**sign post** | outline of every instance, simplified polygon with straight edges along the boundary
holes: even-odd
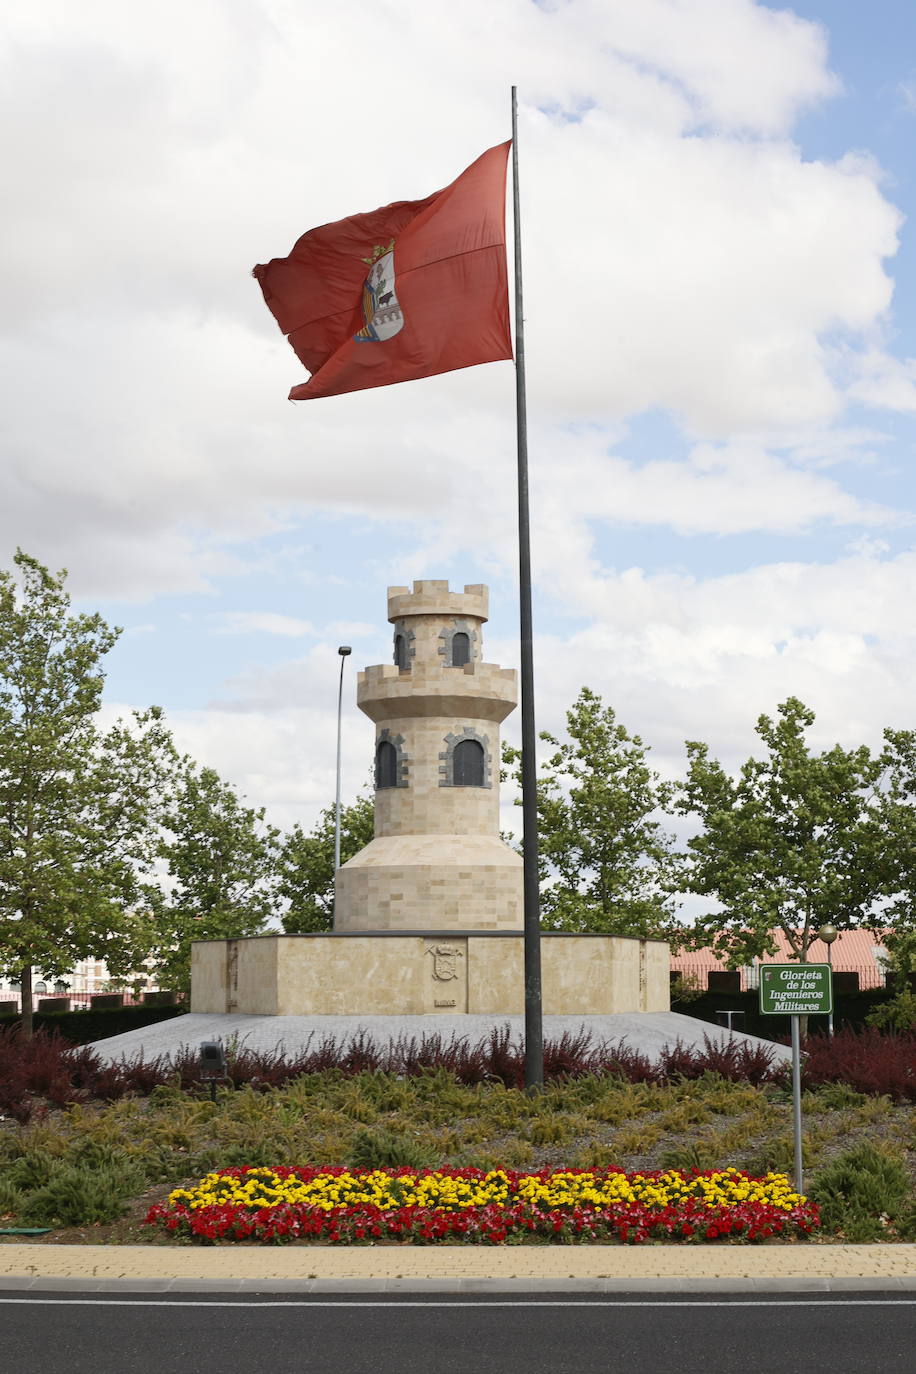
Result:
[[[792,1069],[795,1181],[795,1191],[803,1193],[800,1038],[798,1019],[800,1015],[833,1014],[831,964],[806,964],[769,964],[760,966],[759,1007],[761,1015],[789,1015],[791,1019]]]

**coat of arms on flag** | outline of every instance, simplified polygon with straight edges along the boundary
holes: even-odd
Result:
[[[287,255],[253,269],[268,306],[311,378],[293,387],[289,399],[311,399],[426,377],[486,362],[511,359],[505,239],[505,182],[509,143],[490,148],[448,186],[420,201],[402,201],[309,230]]]
[[[404,318],[395,290],[394,240],[385,250],[381,245],[375,247],[373,257],[362,260],[371,267],[363,286],[362,297],[362,308],[365,324],[353,337],[359,342],[384,341],[396,335],[403,328]]]

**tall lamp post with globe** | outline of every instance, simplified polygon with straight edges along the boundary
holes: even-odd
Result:
[[[821,926],[818,932],[818,937],[827,947],[827,958],[830,969],[831,984],[832,986],[832,946],[838,937],[839,932],[834,924],[827,922]],[[832,1008],[828,1016],[828,1034],[831,1038],[834,1033],[834,1017]],[[833,999],[831,995],[831,1009],[833,1006]]]

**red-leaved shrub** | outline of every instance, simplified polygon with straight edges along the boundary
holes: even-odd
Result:
[[[515,1089],[524,1084],[524,1053],[505,1024],[475,1044],[460,1036],[447,1041],[438,1033],[401,1038],[381,1047],[363,1033],[342,1045],[327,1037],[288,1055],[279,1045],[268,1051],[230,1047],[227,1053],[227,1077],[231,1084],[268,1092],[299,1076],[333,1070],[349,1075],[367,1072],[411,1076],[438,1068],[468,1086],[493,1081]],[[96,1051],[64,1041],[55,1033],[39,1031],[27,1040],[18,1026],[0,1029],[0,1114],[24,1123],[39,1111],[93,1098],[110,1101],[127,1094],[148,1095],[155,1087],[169,1082],[194,1092],[202,1089],[197,1050],[186,1045],[170,1058],[145,1059],[143,1055],[106,1065]],[[738,1040],[704,1037],[703,1049],[677,1043],[664,1047],[657,1061],[624,1042],[595,1044],[584,1030],[544,1042],[545,1077],[552,1082],[589,1075],[620,1078],[630,1082],[667,1083],[714,1073],[730,1081],[786,1084],[788,1067],[769,1045]],[[888,1095],[897,1101],[916,1100],[916,1033],[889,1035],[873,1029],[809,1037],[804,1046],[803,1082],[807,1088],[840,1081],[863,1093]]]
[[[887,1034],[873,1028],[859,1030],[840,1030],[832,1037],[822,1035],[812,1036],[805,1041],[802,1076],[804,1086],[809,1088],[829,1083],[842,1082],[862,1093],[878,1095],[886,1094],[896,1101],[916,1101],[916,1033]]]

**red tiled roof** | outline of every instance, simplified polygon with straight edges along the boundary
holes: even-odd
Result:
[[[838,972],[858,972],[860,988],[884,987],[885,971],[875,958],[875,948],[882,949],[881,938],[866,930],[841,931],[831,949],[833,969]],[[726,969],[725,962],[709,947],[693,951],[684,951],[671,957],[671,970],[697,979],[705,986],[707,972]],[[774,955],[766,955],[758,962],[769,963],[795,962],[795,956],[782,932],[773,932],[779,951]],[[827,947],[820,941],[815,941],[808,951],[808,961],[826,963],[828,959]],[[741,969],[741,989],[746,987],[746,972]]]

